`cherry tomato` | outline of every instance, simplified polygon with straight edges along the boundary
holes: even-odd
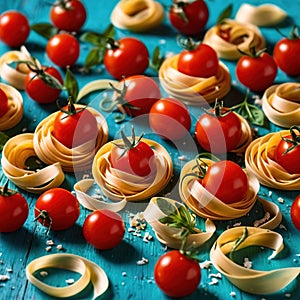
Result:
[[[61,92],[61,89],[55,88],[51,86],[47,83],[46,77],[50,75],[56,79],[63,86],[63,79],[61,75],[57,69],[53,67],[43,67],[42,69],[36,72],[31,70],[26,76],[25,81],[25,89],[28,95],[35,101],[42,104],[50,103],[56,101],[59,96]]]
[[[150,146],[146,143],[140,139],[135,139],[134,131],[133,130],[131,141],[127,138],[122,131],[122,135],[123,143],[119,145],[117,144],[114,145],[111,150],[110,159],[112,167],[127,173],[139,176],[146,176],[152,173],[156,170],[154,162],[154,152]]]
[[[8,181],[4,187],[0,188],[0,232],[12,232],[17,230],[22,227],[26,220],[28,216],[29,210],[28,204],[25,198],[19,193],[15,191],[8,189]]]
[[[117,93],[119,98],[125,87],[125,93],[121,100],[126,103],[122,104],[122,105],[126,112],[126,114],[133,117],[145,114],[149,112],[152,106],[157,100],[161,98],[161,94],[160,89],[157,83],[151,78],[147,76],[141,75],[134,75],[124,79],[120,81],[120,89],[121,93]]]
[[[83,235],[86,241],[97,249],[104,250],[111,249],[115,247],[120,244],[124,236],[125,232],[125,225],[122,218],[118,213],[108,210],[97,210],[88,215],[84,222],[83,227]]]
[[[74,225],[78,218],[80,213],[80,206],[78,201],[76,197],[69,191],[65,189],[61,188],[51,188],[39,196],[36,202],[34,210],[34,214],[36,219],[44,226],[50,229],[55,230],[64,230],[69,228]]]
[[[275,161],[285,169],[288,173],[293,174],[300,174],[300,129],[296,126],[291,128],[291,135],[288,135],[284,136],[276,147],[274,155]],[[296,130],[298,130],[298,134],[297,135]]]
[[[74,65],[79,57],[80,51],[80,46],[78,40],[72,35],[68,33],[58,33],[50,38],[46,46],[46,52],[51,61],[58,66],[63,68]]]
[[[62,109],[69,112],[60,111],[56,116],[54,122],[52,134],[57,140],[70,149],[76,147],[85,143],[89,141],[96,140],[99,131],[97,121],[95,117],[87,108],[83,109],[68,105]]]
[[[209,151],[213,153],[223,153],[228,152],[234,150],[238,146],[242,136],[242,127],[241,122],[239,118],[236,113],[225,108],[216,106],[215,108],[207,112],[202,114],[199,118],[196,124],[195,132],[196,138],[200,145],[204,150]]]
[[[172,98],[161,98],[160,100],[156,101],[153,105],[150,110],[149,117],[149,124],[153,131],[164,138],[171,140],[178,140],[186,136],[189,132],[191,125],[191,118],[188,110],[184,104],[180,101],[176,99]]]
[[[300,75],[300,62],[298,56],[300,49],[300,38],[297,31],[296,26],[291,32],[290,37],[285,37],[277,42],[274,48],[273,52],[273,56],[276,63],[279,68],[288,75],[293,76]]]
[[[251,55],[253,56],[244,55],[240,58],[236,66],[236,75],[239,81],[246,87],[253,91],[258,92],[263,91],[273,84],[277,74],[277,66],[273,58],[268,53],[264,52],[256,52],[258,53]]]
[[[189,295],[194,292],[197,288],[200,282],[201,278],[201,272],[200,267],[198,262],[188,257],[177,250],[173,250],[166,253],[159,258],[155,265],[154,272],[154,278],[156,283],[161,290],[167,295],[171,297],[183,297]]]
[[[0,15],[0,39],[6,44],[11,47],[19,47],[25,43],[30,33],[30,26],[27,17],[23,14],[17,11],[7,11]]]
[[[299,231],[300,229],[300,195],[298,195],[294,200],[291,207],[290,213],[292,221],[295,226]]]
[[[0,88],[0,118],[6,114],[8,112],[9,108],[8,98],[5,92]]]
[[[204,177],[201,182],[204,187],[212,194],[217,198],[223,202],[227,204],[235,203],[243,200],[248,192],[249,185],[247,176],[241,167],[237,164],[231,161],[227,160],[222,160],[217,162],[216,162],[209,166]]]
[[[213,76],[217,75],[218,70],[219,66],[219,60],[216,52],[213,48],[208,45],[204,44],[199,44],[195,49],[191,50],[184,50],[179,54],[178,63],[177,67],[179,72],[183,73],[190,76],[201,77],[207,78]]]
[[[203,0],[198,0],[191,2],[174,0],[173,4],[170,8],[169,13],[169,19],[173,27],[177,29],[181,33],[187,35],[195,35],[200,33],[204,30],[209,17],[209,13],[208,8],[206,4]]]
[[[77,0],[68,0],[66,1],[60,1],[52,5],[50,12],[50,18],[54,26],[61,30],[72,32],[78,32],[84,24],[86,20],[86,9],[84,5],[81,1]]]
[[[120,80],[124,77],[128,77],[134,75],[139,75],[144,73],[147,68],[149,64],[149,55],[148,50],[144,43],[137,39],[129,37],[125,37],[117,41],[110,41],[109,47],[106,51],[104,57],[104,64],[109,74],[116,79]]]

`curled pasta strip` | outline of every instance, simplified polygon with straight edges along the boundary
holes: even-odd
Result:
[[[270,121],[279,126],[286,128],[288,128],[294,125],[300,125],[300,83],[284,83],[279,85],[274,85],[268,88],[264,93],[262,100],[262,108],[265,114]]]
[[[1,83],[0,84],[0,88],[4,91],[8,98],[8,101],[9,109],[6,114],[1,117],[0,118],[0,131],[8,130],[8,129],[12,128],[20,122],[23,116],[23,98],[21,94],[14,87]]]
[[[74,186],[75,194],[76,192],[76,197],[82,206],[92,211],[100,209],[107,209],[116,212],[120,211],[126,206],[127,202],[128,201],[124,200],[117,202],[110,202],[104,201],[98,198],[90,196],[87,192],[95,183],[96,182],[92,179],[83,179],[75,184]]]
[[[203,42],[204,43],[209,45],[215,49],[219,57],[224,59],[231,60],[237,60],[243,55],[237,50],[239,49],[244,52],[249,52],[249,48],[253,46],[258,50],[265,48],[265,40],[260,31],[259,28],[254,25],[246,23],[241,23],[231,19],[225,19],[224,22],[213,27],[208,30],[204,37]],[[229,40],[225,40],[221,35],[221,32],[226,32],[226,35],[229,35]]]
[[[83,171],[88,169],[91,167],[95,153],[107,140],[108,136],[108,127],[105,118],[96,110],[90,107],[86,107],[96,117],[98,124],[98,135],[96,141],[92,140],[71,149],[65,146],[56,139],[52,134],[54,120],[58,112],[52,114],[40,122],[36,128],[34,134],[34,149],[40,159],[44,162],[48,164],[59,162],[63,170],[69,172]],[[76,107],[85,107],[82,105],[78,105],[77,103]]]
[[[278,189],[283,190],[300,190],[300,174],[290,174],[279,165],[274,159],[274,152],[276,147],[280,141],[281,137],[289,134],[289,130],[284,130],[282,131],[268,134],[255,140],[250,144],[246,150],[245,155],[245,162],[246,168],[248,172],[253,174],[258,179],[261,184],[269,187]]]
[[[156,158],[154,160],[156,167],[155,173],[145,177],[135,176],[113,168],[110,162],[110,156],[111,150],[114,145],[112,142],[107,143],[96,153],[92,168],[93,175],[96,182],[101,187],[104,194],[110,199],[119,201],[123,200],[132,201],[141,201],[149,198],[161,191],[168,183],[173,173],[173,166],[171,158],[165,148],[164,148],[159,144],[154,141],[146,139],[141,139],[146,143],[152,147]],[[123,140],[115,140],[116,144],[121,144]]]
[[[143,32],[148,31],[160,25],[164,18],[164,11],[163,7],[159,2],[152,0],[120,0],[113,10],[111,16],[111,21],[114,26],[121,29],[125,29],[129,30],[133,32]]]
[[[268,27],[274,26],[282,22],[287,16],[286,12],[276,5],[272,4],[264,4],[257,6],[252,5],[247,3],[243,3],[240,7],[235,17],[235,20],[242,23],[250,23],[257,26]]]
[[[27,191],[34,193],[41,193],[51,188],[60,186],[64,179],[64,174],[59,163],[55,163],[37,171],[30,171],[26,169],[25,163],[28,158],[37,155],[34,149],[33,139],[34,135],[30,133],[17,135],[10,139],[8,141],[4,146],[1,161],[2,170],[7,177],[19,187]]]
[[[75,296],[84,290],[91,281],[94,291],[93,299],[95,299],[103,294],[107,290],[109,283],[107,276],[103,269],[97,264],[83,257],[72,254],[62,254],[53,254],[40,257],[35,259],[28,264],[26,268],[26,275],[29,281],[36,287],[45,293],[53,297],[64,298]],[[41,281],[36,276],[35,278],[34,273],[42,269],[46,269],[49,268],[56,268],[63,269],[79,273],[81,275],[79,279],[71,285],[63,287],[52,286]]]
[[[160,83],[164,90],[173,97],[191,105],[197,105],[205,103],[205,102],[212,103],[217,99],[221,99],[231,90],[231,77],[228,68],[221,61],[219,64],[218,72],[216,76],[212,76],[208,78],[193,77],[179,72],[177,66],[179,55],[175,55],[166,59],[162,64],[159,71],[159,77]]]
[[[15,50],[13,51],[9,51],[3,54],[0,58],[0,77],[9,84],[17,89],[22,90],[26,89],[25,88],[25,79],[28,72],[30,71],[26,64],[20,64],[17,69],[13,68],[10,64],[16,61],[20,61],[21,60],[26,61],[31,60],[31,57],[29,53],[23,45],[20,50],[20,51]]]
[[[180,249],[182,244],[182,239],[180,236],[181,228],[177,228],[171,227],[166,224],[161,223],[159,220],[162,218],[167,216],[159,207],[157,204],[157,197],[153,197],[150,201],[143,214],[147,222],[152,226],[159,241],[164,244],[171,248]],[[193,228],[199,233],[192,233],[187,236],[186,243],[185,247],[188,248],[192,246],[199,247],[211,238],[214,233],[216,229],[215,225],[211,220],[207,219],[205,223],[206,231],[204,232],[197,228]],[[177,203],[177,207],[183,204],[168,198],[163,198],[173,204]]]
[[[227,256],[231,251],[245,248],[249,246],[260,246],[270,248],[273,250],[273,254],[267,259],[272,259],[284,248],[283,239],[279,233],[265,229],[253,227],[236,227],[224,231],[217,239],[210,252],[210,259],[217,270],[225,276],[226,276],[229,281],[243,291],[253,294],[267,294],[274,293],[282,289],[295,279],[300,274],[300,267],[292,267],[265,271],[249,269],[239,265],[233,261]]]
[[[192,160],[183,167],[180,176],[179,194],[182,200],[187,206],[199,216],[203,218],[207,218],[213,220],[230,220],[244,216],[249,212],[255,203],[260,186],[258,181],[253,174],[246,172],[249,182],[249,188],[246,197],[237,203],[227,204],[224,203],[204,188],[200,182],[194,177],[191,174],[195,173],[196,160]],[[213,162],[211,160],[203,160],[210,166]]]

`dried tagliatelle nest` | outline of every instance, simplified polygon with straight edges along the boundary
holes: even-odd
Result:
[[[260,185],[255,176],[251,173],[245,171],[249,181],[249,188],[245,197],[238,202],[230,204],[225,204],[204,188],[200,182],[197,179],[195,172],[195,168],[197,164],[196,160],[192,160],[185,165],[182,169],[180,176],[179,193],[182,200],[187,206],[199,216],[203,218],[208,218],[212,220],[230,220],[244,216],[251,210],[256,201]],[[209,167],[214,161],[207,159],[202,159]],[[195,176],[191,175],[195,173]]]
[[[168,224],[161,222],[161,219],[170,216],[173,212],[173,214],[180,215],[180,209],[183,209],[184,204],[174,200],[168,198],[160,197],[153,197],[149,203],[144,212],[144,216],[147,222],[152,226],[159,241],[164,244],[171,248],[180,249],[182,246],[182,241],[185,228],[181,228],[173,226],[169,226]],[[185,247],[188,248],[192,246],[195,247],[199,247],[211,238],[214,233],[216,229],[215,225],[211,220],[207,219],[205,223],[205,232],[201,230],[196,227],[193,228],[193,233],[189,233],[186,237]],[[195,217],[191,214],[191,221]],[[165,201],[168,205],[164,204]],[[188,211],[185,213],[189,213]]]
[[[274,159],[274,153],[275,149],[280,141],[282,136],[290,135],[290,130],[285,130],[277,132],[273,132],[252,141],[252,142],[247,148],[245,154],[245,162],[246,168],[248,172],[253,174],[259,181],[263,185],[273,188],[284,190],[300,190],[300,174],[290,174],[279,165]]]
[[[149,176],[142,177],[123,172],[112,167],[110,160],[110,155],[112,147],[116,144],[122,144],[122,139],[113,142],[109,142],[102,146],[95,156],[92,168],[93,175],[96,182],[101,188],[104,194],[110,199],[119,201],[123,200],[132,201],[139,201],[147,199],[158,193],[167,185],[173,174],[173,166],[171,158],[166,149],[156,142],[154,141],[142,138],[142,141],[148,144],[153,149],[155,156],[154,161],[156,168],[155,172],[151,172]]]
[[[16,89],[23,90],[25,89],[25,79],[30,70],[25,63],[19,64],[14,68],[11,64],[18,61],[28,61],[32,60],[30,55],[26,48],[23,45],[20,50],[21,51],[16,50],[5,52],[0,58],[0,77],[9,84],[16,88]]]
[[[0,82],[0,87],[8,97],[8,101],[9,109],[6,114],[5,114],[1,117],[0,118],[0,131],[8,130],[8,129],[12,128],[20,122],[23,116],[23,98],[19,91],[13,87],[9,85],[1,83]]]
[[[159,76],[160,84],[167,93],[173,97],[182,101],[187,104],[194,105],[204,104],[205,102],[212,103],[217,99],[222,99],[226,95],[227,95],[231,88],[231,79],[229,71],[225,64],[220,61],[217,75],[206,78],[196,77],[187,75],[178,71],[177,65],[178,63],[179,54],[167,58],[162,64],[159,70]]]
[[[300,125],[300,83],[289,82],[281,84],[277,85],[274,85],[268,88],[264,93],[262,100],[262,108],[265,114],[270,121],[279,126],[286,128],[288,128],[294,125]]]
[[[123,29],[129,30],[133,32],[143,32],[148,31],[160,25],[164,18],[164,9],[162,5],[158,2],[153,0],[120,0],[117,4],[113,10],[111,16],[111,21],[114,26],[118,28]]]
[[[262,50],[265,46],[265,40],[257,26],[247,23],[243,23],[230,19],[225,19],[223,22],[209,29],[205,35],[203,41],[203,43],[207,44],[214,48],[220,58],[231,60],[237,60],[243,55],[238,51],[240,50],[247,53],[251,47],[255,47],[256,50]]]
[[[92,140],[73,148],[68,148],[58,141],[52,134],[54,121],[56,116],[59,112],[55,112],[40,122],[36,128],[34,134],[34,149],[40,159],[47,164],[52,164],[56,162],[59,162],[63,170],[69,172],[83,171],[91,168],[92,163],[96,152],[107,140],[108,136],[108,126],[104,116],[94,109],[90,107],[86,107],[96,118],[98,125],[98,135],[96,140]],[[75,104],[76,108],[84,108],[84,105]]]
[[[38,171],[32,171],[27,169],[26,164],[27,159],[31,157],[38,157],[34,149],[34,144],[33,140],[34,136],[32,133],[23,133],[15,136],[9,139],[4,146],[1,161],[2,170],[7,177],[19,187],[27,191],[34,193],[41,193],[51,188],[60,186],[64,179],[64,174],[59,163],[57,162],[45,167],[41,167]]]

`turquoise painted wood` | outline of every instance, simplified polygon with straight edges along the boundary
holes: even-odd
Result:
[[[168,299],[155,284],[153,277],[153,270],[158,257],[165,253],[166,248],[155,239],[147,243],[127,231],[121,245],[112,250],[98,251],[86,243],[82,235],[82,224],[89,211],[82,207],[80,217],[74,227],[61,232],[52,232],[47,236],[43,227],[33,221],[33,209],[37,196],[21,190],[30,205],[30,214],[23,228],[14,233],[0,235],[0,274],[8,274],[11,279],[0,283],[0,299],[53,299],[38,290],[26,280],[25,266],[35,258],[52,253],[61,252],[54,247],[49,253],[45,250],[47,240],[52,239],[56,245],[61,244],[64,252],[81,255],[100,265],[107,273],[110,283],[108,290],[100,299]],[[289,213],[292,200],[300,191],[282,191],[261,187],[259,194],[263,197],[278,204],[283,215],[282,227],[276,230],[284,237],[285,249],[280,258],[270,261],[266,259],[269,255],[269,249],[262,250],[251,247],[240,254],[249,257],[253,262],[253,269],[268,270],[286,267],[300,267],[300,234],[291,223]],[[283,290],[275,294],[259,296],[242,292],[234,286],[225,278],[220,279],[217,285],[210,285],[209,273],[216,273],[215,268],[202,270],[202,279],[197,291],[184,299],[239,299],[248,300],[271,299],[300,299],[300,276]],[[143,40],[151,53],[158,44],[162,45],[165,51],[177,53],[180,49],[176,42],[176,34],[166,19],[160,28],[146,34],[135,34],[125,31],[116,30],[116,37],[135,36]],[[20,124],[6,133],[11,136],[24,132],[33,132],[38,122],[56,110],[55,105],[39,105],[33,101],[23,91],[24,103],[24,116]],[[88,19],[82,31],[102,32],[109,23],[110,13],[117,1],[83,0],[88,9]],[[49,22],[48,12],[50,6],[44,1],[15,0],[17,1],[0,1],[0,12],[10,9],[20,10],[28,16],[31,24],[39,22]],[[177,158],[183,153],[188,159],[192,159],[196,152],[193,140],[186,144],[178,145],[178,150],[171,144],[146,131],[146,137],[155,139],[163,144],[170,152],[175,168],[174,177],[168,189],[174,199],[179,200],[176,187],[179,172],[184,162]],[[288,12],[289,18],[282,30],[288,33],[293,23],[299,23],[300,1],[279,1],[269,0]],[[50,63],[44,52],[46,41],[32,31],[26,45],[27,49],[44,64]],[[212,0],[207,2],[210,13],[207,29],[214,24],[217,17],[230,1]],[[100,68],[91,74],[76,73],[81,88],[84,84],[96,79],[111,78],[104,69]],[[249,215],[241,219],[228,222],[216,222],[218,234],[227,227],[238,221],[245,225],[261,214],[257,205]],[[76,274],[66,274],[49,270],[49,275],[45,280],[52,284],[62,285],[68,277],[76,278]],[[142,211],[148,203],[129,204],[121,213],[129,229],[129,214]],[[276,41],[281,38],[274,28],[261,28],[267,41],[270,52]],[[236,83],[225,101],[229,103],[242,101],[244,89]],[[120,126],[113,122],[114,115],[104,113],[109,124],[109,139],[120,137]],[[209,250],[217,235],[202,247],[198,256],[201,261],[209,259]],[[68,174],[62,186],[70,190],[82,174]],[[84,98],[85,102],[97,107],[101,94],[94,93]],[[279,70],[276,82],[299,81],[299,78],[289,78]],[[81,44],[81,56],[78,62],[78,67],[82,64],[89,48]],[[91,299],[93,290],[89,287],[77,298]],[[234,71],[235,63],[225,61],[231,72],[233,84],[236,81]],[[138,120],[138,133],[146,129],[144,120]],[[10,49],[0,41],[0,55]],[[144,256],[150,263],[140,266],[136,263]],[[200,111],[190,107],[194,122]],[[235,13],[243,1],[232,1]],[[258,134],[263,135],[269,131],[258,127]],[[0,169],[1,186],[6,180]],[[263,0],[250,1],[256,5],[263,4]],[[281,129],[271,124],[270,130],[275,131]],[[146,74],[152,76],[157,76],[149,69]],[[125,126],[126,131],[131,126],[129,121]],[[278,197],[284,198],[284,203],[279,203]],[[172,1],[163,0],[167,7]],[[149,225],[146,230],[153,234]],[[16,188],[11,182],[9,188]],[[235,292],[235,297],[229,294]],[[200,227],[203,222],[199,219]]]

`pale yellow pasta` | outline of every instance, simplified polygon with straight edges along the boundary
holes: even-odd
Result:
[[[226,95],[227,95],[231,88],[231,77],[228,68],[220,61],[217,75],[206,78],[195,77],[187,75],[178,71],[178,67],[177,67],[179,55],[175,55],[166,59],[162,64],[159,70],[159,77],[160,83],[164,90],[171,96],[182,101],[187,104],[194,105],[202,105],[207,102],[212,103],[216,101],[216,99],[222,99]]]
[[[11,86],[6,84],[0,83],[0,88],[4,91],[8,98],[9,108],[9,109],[6,114],[5,114],[1,117],[0,118],[0,131],[4,131],[14,127],[16,125],[20,122],[23,116],[23,98],[21,94],[15,88]]]
[[[68,172],[72,172],[88,170],[91,166],[96,152],[107,140],[108,136],[108,127],[105,118],[96,110],[90,107],[86,107],[96,117],[98,124],[98,135],[96,140],[92,140],[71,149],[65,146],[56,139],[52,134],[54,121],[58,111],[52,114],[40,122],[36,128],[34,134],[34,149],[40,159],[47,164],[52,164],[56,162],[59,162],[63,170]],[[77,103],[76,108],[85,107],[82,105],[78,105]]]
[[[146,143],[152,147],[155,155],[154,163],[157,169],[148,176],[142,177],[123,172],[112,167],[110,160],[110,156],[111,150],[114,145],[112,142],[106,143],[96,154],[94,160],[92,169],[94,178],[96,182],[101,188],[104,194],[110,199],[119,201],[123,200],[132,201],[139,201],[147,199],[153,196],[162,190],[167,185],[173,174],[173,166],[172,161],[166,149],[154,141],[146,139],[141,139]],[[120,145],[123,140],[117,140],[113,142]]]
[[[203,43],[207,44],[214,48],[220,58],[231,60],[237,60],[243,55],[237,50],[239,49],[244,52],[249,53],[250,47],[255,47],[256,50],[260,50],[264,48],[266,44],[265,40],[260,31],[259,28],[254,25],[247,23],[243,23],[230,19],[225,19],[222,23],[210,28],[206,33],[203,40]],[[227,40],[222,37],[222,32],[230,37]]]
[[[245,154],[245,162],[246,168],[248,172],[253,174],[258,179],[261,184],[269,187],[278,189],[283,190],[300,190],[300,174],[290,174],[285,170],[275,161],[274,156],[274,152],[276,147],[281,140],[281,137],[291,133],[287,130],[283,130],[278,132],[270,133],[264,136],[254,140],[252,142],[247,148]]]
[[[300,125],[300,84],[293,82],[289,82],[278,85],[274,85],[268,88],[264,93],[262,100],[262,108],[266,116],[270,121],[279,126],[286,128],[288,128],[294,125]]]
[[[117,4],[113,10],[111,16],[111,21],[114,26],[118,28],[123,29],[129,30],[133,32],[143,32],[148,31],[160,25],[164,18],[164,10],[163,6],[159,2],[152,0],[120,0]]]

